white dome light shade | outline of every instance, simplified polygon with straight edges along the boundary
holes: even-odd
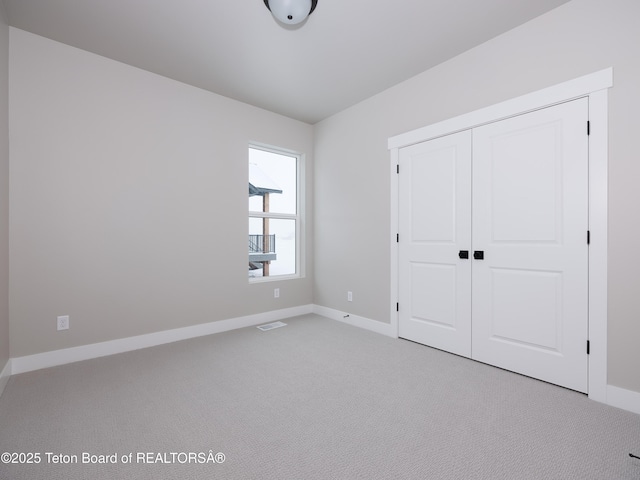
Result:
[[[318,0],[264,0],[264,3],[276,19],[284,24],[295,25],[300,23],[305,20],[310,13],[314,10]]]

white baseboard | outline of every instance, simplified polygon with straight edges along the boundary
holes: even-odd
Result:
[[[10,358],[9,360],[7,360],[6,364],[0,372],[0,396],[1,396],[8,381],[12,371],[12,362]]]
[[[313,313],[335,320],[368,330],[394,338],[397,337],[390,324],[385,323],[339,311],[330,308],[317,305],[313,305]]]
[[[607,387],[607,404],[619,408],[638,414],[640,414],[640,392],[636,392],[609,385]]]
[[[313,305],[305,305],[303,306],[295,307],[213,322],[121,339],[20,357],[13,358],[11,362],[11,374],[18,374],[50,367],[141,349],[202,336],[209,335],[284,319],[313,312]]]

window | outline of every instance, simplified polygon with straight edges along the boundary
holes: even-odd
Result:
[[[249,266],[248,275],[250,280],[300,275],[300,217],[299,184],[300,156],[295,154],[264,147],[250,146],[249,151]]]

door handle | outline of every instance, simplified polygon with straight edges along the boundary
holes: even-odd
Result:
[[[467,250],[460,250],[459,253],[459,258],[462,259],[468,259],[469,257],[469,251]]]
[[[482,250],[478,251],[474,251],[474,255],[473,253],[474,259],[479,260],[483,260],[484,258],[484,251],[480,251]]]

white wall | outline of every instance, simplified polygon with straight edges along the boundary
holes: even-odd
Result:
[[[640,298],[639,291],[640,255],[634,254],[640,242],[640,219],[636,211],[640,201],[640,164],[636,139],[640,130],[640,54],[640,3],[636,0],[575,0],[332,117],[316,125],[315,174],[315,304],[389,323],[390,296],[389,291],[390,222],[389,154],[386,141],[389,137],[609,67],[614,67],[614,86],[609,95],[610,132],[609,171],[609,253],[608,384],[640,393],[640,350],[637,345],[640,338]],[[346,302],[346,290],[354,291],[354,302]]]
[[[8,108],[9,31],[4,10],[4,6],[0,1],[0,376],[10,356],[9,347],[9,309],[8,305],[9,259],[9,143]],[[0,393],[2,392],[3,379],[0,377]]]
[[[302,123],[13,28],[10,32],[11,215],[10,232],[11,258],[10,295],[11,357],[17,357],[259,313],[312,303],[312,229],[307,227],[308,247],[307,278],[249,285],[247,276],[248,143],[254,141],[307,153],[307,184],[312,185],[313,126]],[[70,331],[56,332],[56,316],[70,315]],[[307,189],[307,208],[312,212],[312,188]],[[280,298],[273,299],[273,287],[280,287]]]

